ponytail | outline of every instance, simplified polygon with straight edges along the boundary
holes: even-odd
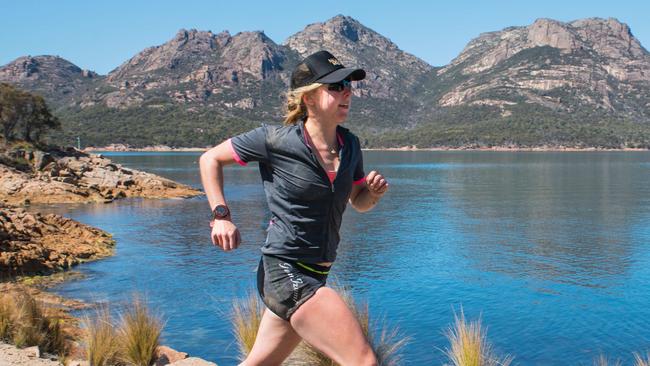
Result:
[[[287,93],[287,112],[285,116],[284,124],[287,125],[296,124],[300,120],[306,120],[307,116],[307,109],[304,103],[303,98],[306,94],[315,90],[324,84],[314,83],[309,85],[292,90]]]

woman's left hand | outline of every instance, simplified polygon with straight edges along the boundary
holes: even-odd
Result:
[[[377,172],[373,170],[366,177],[366,185],[368,190],[371,195],[377,198],[381,197],[385,194],[388,189],[389,185],[386,179],[382,175]]]

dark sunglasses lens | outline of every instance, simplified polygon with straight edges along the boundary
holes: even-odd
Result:
[[[334,84],[329,84],[328,86],[328,90],[333,91],[339,92],[343,90],[344,87],[342,83],[336,83]]]
[[[351,88],[351,81],[350,81],[346,79],[338,83],[330,84],[328,86],[328,90],[333,91],[339,92],[345,90],[345,89],[350,90]]]

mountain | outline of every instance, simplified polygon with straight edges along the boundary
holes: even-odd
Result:
[[[232,36],[227,32],[216,34],[209,32],[181,29],[173,39],[162,45],[146,49],[109,73],[106,83],[115,90],[105,94],[97,94],[94,103],[103,103],[109,107],[124,108],[139,106],[153,98],[161,99],[175,103],[209,103],[217,100],[222,104],[247,109],[255,107],[259,101],[254,99],[254,91],[258,89],[260,81],[280,79],[284,64],[288,59],[285,49],[277,45],[262,32],[243,32]],[[233,96],[231,89],[238,89]]]
[[[23,56],[0,68],[0,81],[16,85],[23,89],[41,94],[51,103],[62,104],[74,103],[75,98],[86,92],[104,78],[92,71],[82,69],[70,62],[58,56]]]
[[[54,136],[55,141],[73,141],[80,135],[85,144],[125,143],[133,145],[206,146],[265,122],[280,123],[284,110],[284,98],[292,68],[305,56],[320,49],[329,49],[347,66],[364,67],[368,78],[357,83],[353,108],[348,127],[361,136],[365,146],[537,146],[542,145],[561,146],[650,147],[650,55],[633,35],[628,26],[615,19],[589,18],[566,23],[540,18],[530,25],[480,34],[448,66],[434,67],[401,49],[390,40],[350,17],[339,15],[322,23],[311,24],[279,45],[259,31],[234,34],[181,29],[169,42],[143,50],[105,76],[82,70],[61,58],[50,56],[24,57],[0,68],[0,82],[9,82],[27,90],[44,94],[64,123],[64,131]]]
[[[494,105],[504,108],[521,102],[534,104],[571,113],[577,109],[597,109],[606,114],[611,113],[637,120],[647,120],[650,116],[648,102],[650,95],[650,55],[632,34],[628,26],[614,19],[601,19],[593,18],[564,23],[548,19],[539,19],[529,26],[507,28],[501,31],[482,34],[468,44],[458,57],[438,72],[440,83],[450,85],[442,90],[437,101],[440,106],[479,105]]]
[[[422,60],[399,49],[395,44],[385,37],[366,27],[351,17],[339,15],[323,23],[317,23],[309,25],[303,30],[288,38],[284,44],[297,52],[303,58],[321,49],[331,50],[344,65],[354,65],[367,70],[367,78],[358,84],[359,96],[375,97],[385,99],[401,100],[409,97],[409,90],[417,83],[422,75],[431,71],[434,68]]]

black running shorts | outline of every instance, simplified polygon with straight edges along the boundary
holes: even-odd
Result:
[[[257,272],[257,281],[258,291],[265,305],[274,313],[283,319],[288,321],[293,313],[303,304],[314,295],[319,288],[325,286],[330,267],[308,264],[296,261],[290,261],[267,255],[262,255]]]

